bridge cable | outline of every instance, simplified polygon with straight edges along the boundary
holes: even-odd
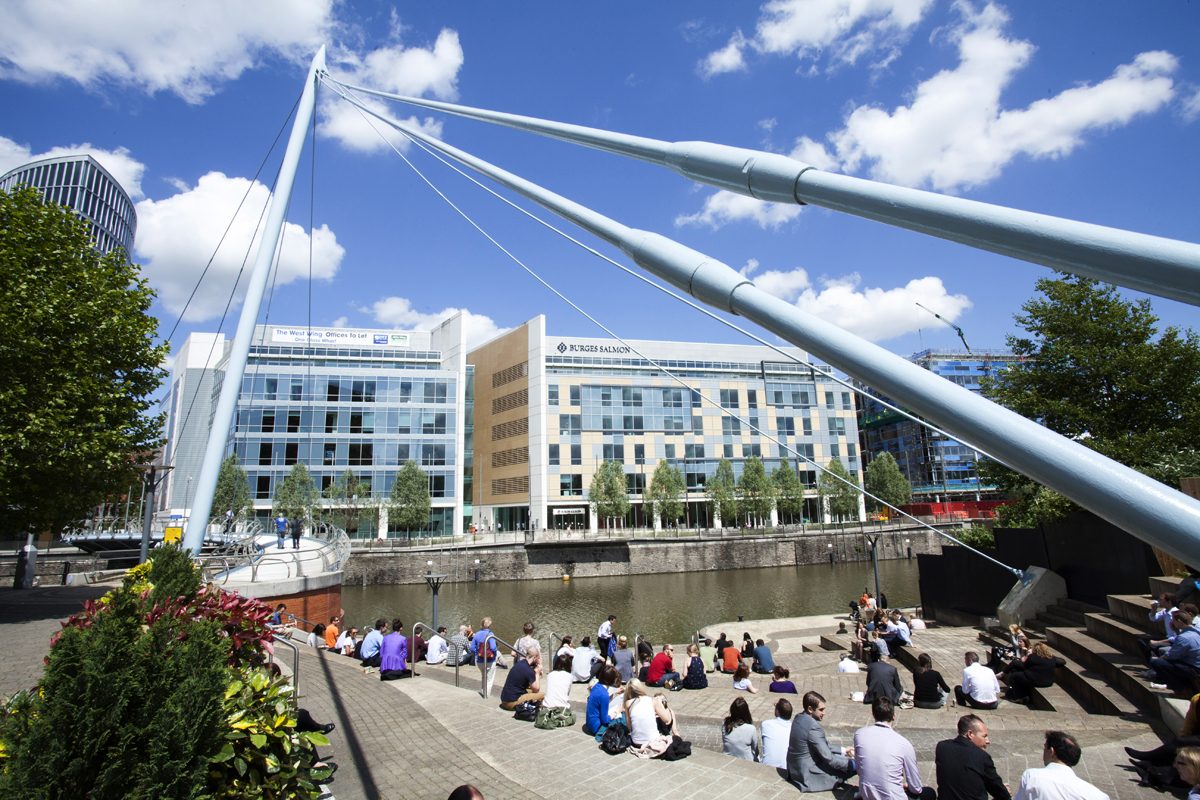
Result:
[[[364,115],[364,119],[388,146],[437,194],[473,227],[532,277],[602,330],[684,387],[706,402],[720,410],[722,414],[737,419],[753,432],[776,444],[784,454],[790,449],[786,444],[741,417],[724,408],[653,359],[644,354],[564,295],[497,241],[443,193]],[[863,496],[895,511],[902,516],[942,537],[950,539],[961,546],[1002,567],[1022,580],[1027,575],[1024,571],[1011,567],[920,520],[872,494],[855,482],[841,477],[801,453],[796,451],[797,460],[802,459],[823,473],[850,487]],[[372,113],[395,129],[412,142],[403,127]],[[364,109],[334,87],[336,92],[353,105],[363,116]]]

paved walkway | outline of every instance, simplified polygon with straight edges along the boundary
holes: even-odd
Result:
[[[302,647],[300,661],[301,703],[320,721],[337,723],[327,753],[341,766],[330,788],[337,799],[445,798],[456,785],[469,781],[490,798],[587,798],[645,796],[656,800],[679,797],[780,798],[799,795],[773,768],[720,756],[719,724],[735,695],[748,697],[755,720],[765,719],[778,696],[765,693],[766,682],[758,677],[759,695],[732,692],[730,677],[711,673],[708,691],[670,693],[668,699],[695,747],[692,758],[671,763],[607,756],[579,727],[541,732],[478,696],[479,672],[467,667],[461,671],[462,688],[455,687],[453,668],[419,666],[416,679],[385,683],[365,674],[351,660]],[[1116,800],[1146,800],[1159,794],[1138,786],[1121,747],[1147,749],[1158,744],[1164,729],[1121,718],[1085,715],[1082,711],[1043,712],[1004,702],[997,711],[979,712],[992,731],[990,752],[1002,777],[1015,789],[1025,768],[1039,766],[1044,730],[1063,729],[1079,737],[1085,755],[1076,772]],[[849,701],[849,692],[862,690],[864,675],[836,675],[833,653],[801,653],[795,642],[810,636],[811,619],[729,624],[727,632],[746,630],[779,643],[778,661],[788,667],[800,691],[817,688],[829,701],[825,727],[832,744],[851,744],[854,730],[869,722],[869,708]],[[8,694],[35,684],[58,620],[78,608],[82,591],[57,588],[0,594],[6,646],[0,657],[0,693]],[[933,749],[938,741],[952,737],[960,709],[900,711],[896,728],[914,743],[925,781],[934,784]],[[968,629],[944,629],[916,633],[916,646],[948,654],[974,648],[975,632]],[[576,685],[573,705],[581,715],[585,691]],[[506,673],[499,673],[497,693]],[[952,686],[957,675],[945,676]]]

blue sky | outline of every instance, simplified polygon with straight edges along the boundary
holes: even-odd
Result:
[[[944,0],[778,0],[764,5],[699,2],[684,4],[398,4],[304,0],[200,4],[5,0],[0,58],[0,172],[39,155],[87,149],[116,173],[139,205],[136,259],[160,294],[155,309],[167,334],[294,101],[316,46],[329,44],[331,72],[350,83],[672,140],[703,140],[786,153],[826,169],[1171,238],[1196,241],[1200,185],[1200,3],[952,3]],[[696,185],[664,169],[479,123],[392,105],[387,112],[627,224],[666,234],[748,273],[760,286],[899,354],[960,344],[955,333],[915,306],[918,301],[960,324],[973,348],[1000,347],[1044,268],[821,209],[767,205]],[[270,304],[270,322],[304,324],[327,326],[428,328],[452,309],[467,309],[476,340],[545,312],[554,334],[603,335],[534,282],[445,205],[342,103],[323,91],[315,153],[306,148],[291,208],[280,273]],[[407,152],[432,180],[516,255],[626,338],[738,342],[740,336],[661,296],[505,207],[413,148]],[[216,328],[267,192],[258,185],[175,336]],[[1153,306],[1165,323],[1195,326],[1194,307],[1156,297]],[[309,280],[309,214],[314,221],[312,284]],[[268,184],[282,152],[282,143],[264,173]]]

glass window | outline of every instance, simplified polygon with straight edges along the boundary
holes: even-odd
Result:
[[[644,418],[639,415],[625,415],[623,418],[623,430],[629,432],[642,432],[644,425]]]
[[[700,392],[696,390],[691,390],[690,395],[691,408],[702,408],[702,398]]]
[[[421,464],[427,466],[436,466],[445,465],[446,461],[446,448],[444,444],[422,444]]]
[[[685,459],[689,460],[704,459],[705,457],[705,444],[685,444]]]
[[[559,417],[560,431],[560,435],[564,436],[581,434],[582,426],[582,415],[574,414],[576,415],[560,414]]]
[[[571,464],[573,466],[578,466],[582,465],[582,446],[578,444],[572,444],[570,452]]]
[[[293,401],[299,401],[303,399],[303,379],[299,378],[292,378],[290,386],[290,399]]]
[[[676,457],[674,444],[664,444],[664,459],[675,459]]]
[[[560,476],[560,496],[582,496],[582,475],[573,475],[565,474]]]
[[[853,443],[847,443],[847,453],[848,457],[852,459],[856,458],[856,445]]]
[[[814,460],[815,456],[814,446],[811,444],[804,444],[799,446],[799,451],[807,460],[812,461]]]
[[[335,411],[327,411],[325,419],[325,433],[337,433],[337,425],[338,413]]]
[[[759,443],[755,443],[751,444],[742,444],[742,454],[743,458],[751,458],[749,457],[761,458],[761,447]]]
[[[285,444],[285,457],[284,461],[285,465],[293,465],[297,463],[298,459],[298,443],[290,442]]]
[[[739,391],[735,389],[720,389],[720,404],[722,408],[731,409],[735,409],[739,408]]]
[[[275,414],[274,410],[264,410],[262,414],[261,429],[262,433],[270,433],[274,432]]]
[[[338,402],[340,398],[339,393],[339,381],[330,379],[327,384],[327,402]]]
[[[602,407],[611,407],[612,403],[612,391],[611,387],[601,387],[601,403]]]
[[[840,458],[840,448],[838,444],[830,444],[830,454],[832,458]]]
[[[570,406],[580,406],[580,386],[576,385],[569,386],[570,396]]]
[[[272,444],[268,442],[264,442],[259,444],[259,456],[258,461],[259,465],[271,465],[272,461]]]
[[[699,415],[692,416],[692,428],[694,433],[702,435],[704,431],[703,422],[703,417]]]
[[[401,380],[400,382],[398,402],[405,403],[411,402],[412,392],[412,380]]]
[[[845,435],[845,421],[841,418],[830,417],[827,421],[830,435]]]
[[[613,427],[613,419],[611,415],[606,415],[601,417],[601,429],[604,431],[611,431]]]
[[[447,383],[443,381],[426,381],[424,385],[424,402],[429,403],[445,403],[447,399]]]
[[[271,481],[270,476],[258,476],[256,482],[256,499],[270,499],[270,495]]]
[[[398,412],[398,424],[397,433],[402,434],[409,434],[411,431],[411,412],[405,411]]]
[[[552,384],[548,386],[548,406],[558,406],[559,400],[558,388],[557,384]]]
[[[403,466],[410,458],[410,445],[407,443],[398,444],[397,453],[397,464]]]
[[[684,415],[666,415],[664,418],[664,431],[670,431],[675,430],[680,431],[684,430]]]
[[[374,412],[354,412],[353,410],[350,414],[350,433],[358,433],[369,434],[374,433]]]
[[[645,464],[645,446],[642,444],[634,444],[634,456],[635,464]]]
[[[723,435],[736,435],[741,433],[741,428],[740,419],[728,417],[722,417],[722,431]]]
[[[269,377],[265,379],[265,386],[264,399],[269,400],[277,400],[277,395],[278,379]]]
[[[753,409],[758,408],[757,394],[757,390],[747,390],[747,394],[748,408]]]
[[[422,413],[422,434],[444,434],[446,431],[446,412],[429,412],[427,411]]]
[[[324,444],[323,464],[327,466],[334,465],[336,457],[336,443],[332,442],[328,442]]]
[[[662,389],[663,399],[663,406],[666,408],[682,408],[682,389]]]
[[[825,404],[827,408],[832,409],[834,408],[834,393],[827,391],[825,394]]]
[[[606,461],[613,461],[624,462],[624,448],[623,444],[603,444],[603,459]]]
[[[795,429],[794,418],[790,417],[777,417],[777,432],[779,436],[795,436]]]
[[[300,428],[301,414],[299,411],[289,411],[287,421],[287,433],[298,433]]]
[[[842,406],[843,410],[852,410],[853,408],[851,400],[851,394],[848,392],[842,392],[841,395],[842,402]]]
[[[445,479],[445,475],[429,475],[430,497],[441,498],[446,496]]]
[[[558,466],[560,462],[560,446],[557,444],[551,444],[548,448],[548,464],[551,466]]]
[[[643,495],[645,490],[646,482],[646,478],[645,474],[635,473],[633,474],[627,474],[627,494],[636,495]]]
[[[734,446],[731,444],[724,444],[723,447],[723,457],[727,459],[732,459],[734,456]]]

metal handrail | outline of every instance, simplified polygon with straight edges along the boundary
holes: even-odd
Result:
[[[410,673],[410,677],[416,677],[416,663],[417,663],[415,642],[418,628],[424,628],[434,636],[438,635],[436,630],[429,625],[422,622],[414,622],[412,628],[412,637],[410,641],[409,652],[412,665]]]
[[[552,631],[550,631],[547,640],[547,653],[553,653],[558,651],[553,645],[553,641],[557,638],[560,643],[560,647],[565,644],[563,638]]]
[[[292,642],[286,637],[282,636],[276,637],[272,636],[272,642],[277,641],[284,644],[293,650],[294,659],[293,670],[293,685],[295,690],[293,693],[293,700],[298,697],[300,688],[299,675],[299,657],[300,653],[298,645]]]
[[[487,678],[488,662],[486,655],[489,650],[488,641],[494,641],[505,646],[514,652],[520,653],[523,658],[527,657],[524,649],[520,648],[497,637],[494,633],[489,631],[488,636],[484,638],[482,650],[483,656],[481,660],[477,653],[477,663],[481,665],[481,691],[485,700],[489,698],[490,694]],[[500,652],[498,647],[496,657],[493,661],[498,661],[500,657]]]

